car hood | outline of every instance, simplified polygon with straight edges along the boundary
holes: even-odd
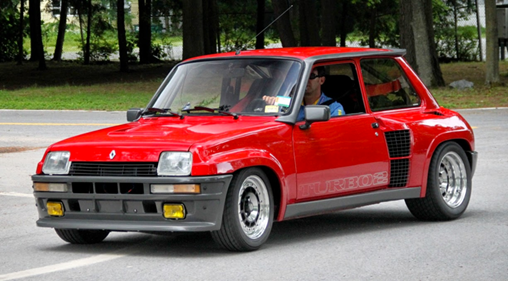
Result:
[[[274,123],[275,117],[252,117],[242,116],[237,119],[227,116],[210,116],[206,117],[187,117],[183,119],[173,117],[143,118],[138,121],[87,133],[70,138],[57,143],[48,148],[48,151],[71,151],[70,161],[145,161],[151,162],[158,161],[160,153],[164,151],[189,151],[193,145],[200,144],[221,142],[245,134],[251,134],[256,131],[262,130],[281,125],[280,121]]]

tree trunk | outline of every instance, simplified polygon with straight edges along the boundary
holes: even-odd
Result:
[[[260,35],[259,33],[265,28],[265,0],[257,0],[257,15],[256,30],[256,34],[258,34],[259,34],[256,38],[256,42],[255,47],[257,49],[264,49],[264,41],[265,37],[263,32]]]
[[[431,65],[433,70],[433,74],[435,85],[440,87],[445,86],[445,82],[443,76],[440,66],[436,47],[435,36],[433,23],[433,19],[432,0],[426,0],[424,4],[424,9],[425,9],[427,24],[426,22],[427,27],[429,42],[430,53],[432,58]]]
[[[151,0],[138,0],[139,8],[139,40],[138,45],[139,49],[140,63],[152,63],[151,36]]]
[[[400,34],[401,46],[407,50],[406,58],[408,62],[419,75],[426,86],[431,87],[438,86],[442,80],[442,75],[438,64],[434,64],[434,60],[438,57],[435,53],[435,44],[433,39],[432,24],[432,18],[427,14],[433,10],[429,7],[431,0],[409,0],[407,1],[400,1]]]
[[[336,37],[336,25],[337,19],[335,15],[337,14],[337,5],[336,0],[321,0],[322,20],[322,46],[337,46]]]
[[[459,54],[460,52],[459,48],[458,29],[458,9],[456,0],[453,0],[452,2],[453,6],[454,24],[454,37],[455,45],[456,59],[459,60],[461,59]]]
[[[57,41],[56,42],[53,60],[57,61],[61,61],[63,47],[66,29],[66,23],[67,19],[68,7],[69,0],[62,0],[62,2],[60,14],[60,19],[58,29]]]
[[[118,38],[119,48],[120,70],[122,72],[127,72],[128,70],[127,42],[125,31],[125,19],[124,4],[124,0],[117,0],[117,26]]]
[[[90,45],[91,35],[92,15],[92,0],[88,0],[87,5],[87,25],[86,36],[87,34],[86,40],[84,56],[84,64],[86,65],[90,64]]]
[[[369,47],[371,48],[375,48],[376,28],[376,24],[377,14],[375,6],[374,8],[371,8],[369,28]]]
[[[291,25],[289,12],[280,17],[276,24],[276,25],[281,41],[283,47],[293,47],[297,46],[297,45]],[[274,18],[276,18],[282,14],[285,10],[289,8],[287,0],[272,0],[272,4],[274,12]]]
[[[23,52],[24,26],[24,13],[25,7],[24,9],[25,2],[26,1],[22,0],[20,2],[20,19],[19,28],[18,47],[18,65],[21,65],[23,61]]]
[[[29,0],[29,8],[30,26],[31,48],[31,61],[38,61],[39,63],[38,69],[43,70],[47,69],[44,56],[44,49],[42,40],[41,23],[41,15],[40,4],[39,0]]]
[[[319,36],[319,30],[316,9],[316,3],[313,1],[303,0],[299,0],[298,3],[299,3],[300,27],[300,38],[301,46],[319,46],[321,42]]]
[[[486,29],[486,77],[485,84],[490,85],[493,83],[497,83],[500,81],[499,72],[499,54],[497,20],[496,0],[485,0]]]
[[[217,52],[217,48],[216,41],[218,30],[218,9],[216,0],[202,0],[203,14],[203,26],[204,54],[213,54]]]
[[[203,11],[202,0],[184,0],[183,3],[183,59],[187,59],[192,57],[199,56],[204,54],[203,17]]]
[[[340,44],[341,48],[346,46],[347,33],[347,16],[349,12],[350,1],[348,0],[342,0],[342,8],[339,25],[340,25]]]

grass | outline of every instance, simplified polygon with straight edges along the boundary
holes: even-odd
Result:
[[[500,73],[500,83],[492,86],[485,85],[485,62],[466,62],[442,64],[441,67],[445,81],[447,85],[454,81],[465,79],[474,83],[473,89],[463,90],[452,89],[448,87],[436,88],[430,90],[442,106],[455,109],[460,108],[493,107],[508,107],[508,61],[501,61],[499,65]]]
[[[89,110],[126,110],[132,107],[144,107],[148,102],[174,64],[175,63],[164,63],[152,65],[131,64],[129,73],[120,73],[118,63],[111,63],[87,66],[74,62],[59,62],[47,61],[48,70],[44,71],[36,70],[38,64],[27,62],[21,65],[14,63],[0,63],[0,109],[56,109]],[[502,61],[500,65],[501,82],[497,85],[492,87],[484,85],[485,73],[485,63],[478,62],[464,63],[453,63],[441,65],[444,77],[447,84],[457,80],[465,79],[474,82],[474,89],[460,91],[446,87],[430,89],[441,105],[450,108],[501,107],[508,107],[508,62]]]
[[[0,108],[5,109],[69,109],[92,110],[125,110],[132,107],[144,107],[157,89],[164,78],[168,73],[175,63],[164,63],[153,65],[130,65],[129,73],[120,73],[118,63],[110,63],[102,65],[91,65],[87,66],[72,62],[64,62],[58,63],[47,60],[48,70],[44,71],[36,70],[38,63],[25,63],[20,66],[13,63],[0,63]]]

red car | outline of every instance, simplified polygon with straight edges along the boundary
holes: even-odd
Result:
[[[127,117],[129,123],[69,138],[49,147],[32,178],[39,217],[37,226],[54,228],[63,241],[80,244],[95,243],[104,240],[110,231],[181,232],[210,231],[215,241],[224,248],[235,251],[257,250],[268,238],[274,221],[281,221],[404,198],[411,213],[421,220],[449,220],[459,218],[469,203],[477,156],[472,128],[459,113],[441,107],[404,59],[404,50],[322,47],[255,50],[204,56],[182,62],[171,71],[146,108],[128,110]]]

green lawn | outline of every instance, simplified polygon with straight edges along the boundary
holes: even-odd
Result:
[[[132,107],[144,107],[148,102],[174,64],[175,63],[164,63],[153,65],[130,65],[129,73],[120,73],[118,63],[85,66],[75,62],[63,62],[59,63],[48,61],[48,71],[36,71],[37,63],[25,63],[20,66],[13,63],[0,63],[0,109],[69,109],[92,110],[126,110]],[[485,64],[477,61],[472,63],[455,63],[445,64],[441,66],[447,85],[453,81],[464,79],[474,82],[474,89],[461,91],[451,89],[447,87],[430,89],[441,105],[450,108],[501,107],[508,107],[508,62],[500,62],[501,84],[491,87],[484,85],[485,69]]]

